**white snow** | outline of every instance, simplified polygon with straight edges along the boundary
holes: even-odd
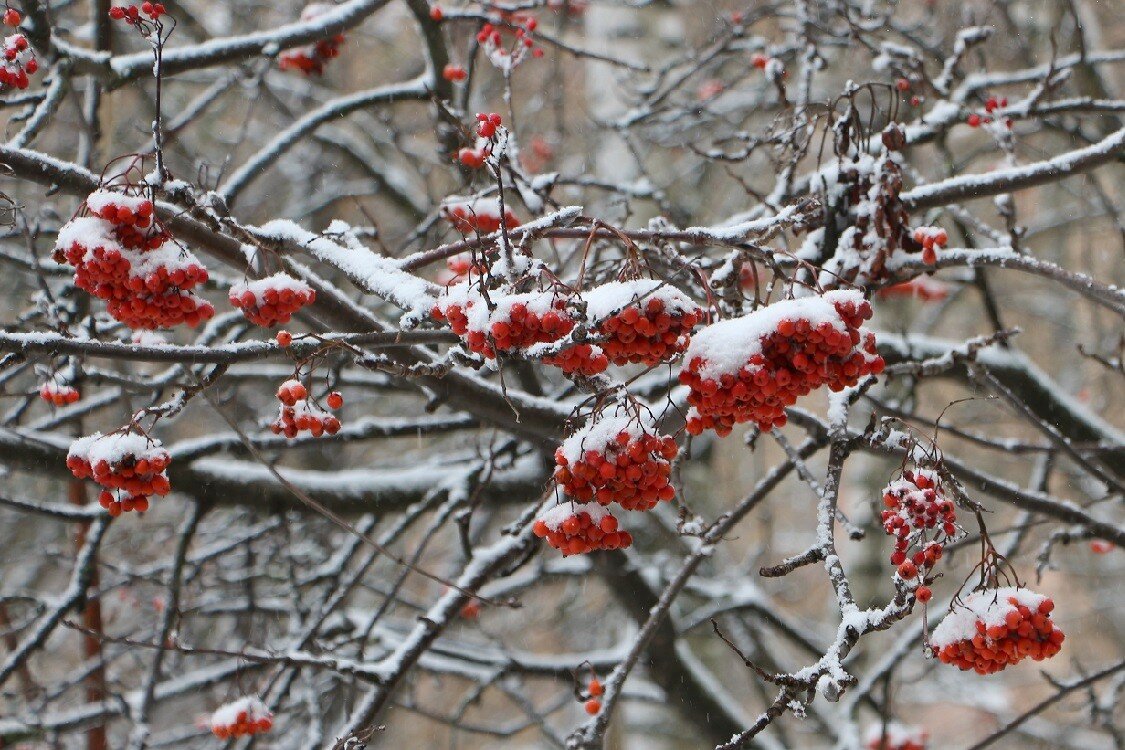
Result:
[[[655,279],[638,279],[626,281],[612,281],[582,293],[582,297],[585,302],[588,318],[592,321],[599,321],[609,317],[636,302],[640,302],[642,306],[650,299],[660,299],[664,305],[664,310],[670,314],[680,314],[699,309],[698,305],[685,294],[675,287],[663,281]]]
[[[703,377],[717,379],[722,375],[738,373],[749,361],[753,355],[761,352],[761,339],[775,330],[782,321],[805,319],[814,327],[826,322],[842,333],[846,329],[833,303],[840,301],[849,301],[857,305],[863,301],[863,294],[856,290],[834,290],[823,295],[777,302],[744,316],[715,323],[704,328],[693,336],[685,355],[685,362],[691,363],[697,356],[704,360],[700,373]]]
[[[657,435],[657,427],[652,417],[642,410],[639,415],[622,410],[620,413],[609,415],[603,414],[592,420],[563,441],[561,448],[562,454],[570,464],[578,463],[586,450],[602,452],[605,447],[615,442],[618,434],[625,431],[632,439],[646,434]]]
[[[537,520],[541,521],[552,531],[559,531],[563,523],[571,517],[584,512],[589,514],[593,523],[598,524],[605,517],[610,515],[609,511],[596,502],[584,503],[565,502],[548,510],[539,516]]]
[[[288,290],[298,293],[309,293],[314,290],[302,281],[282,272],[256,280],[246,280],[233,284],[229,291],[231,297],[240,296],[249,290],[256,298],[261,299],[267,290]]]
[[[272,714],[263,702],[257,696],[245,696],[221,706],[212,713],[209,724],[213,728],[225,728],[238,723],[240,714],[245,712],[248,720],[252,722],[265,718],[272,718]]]
[[[68,455],[82,458],[93,466],[103,460],[110,464],[116,464],[131,456],[138,460],[144,459],[161,458],[166,459],[168,454],[159,441],[136,432],[117,432],[104,435],[98,431],[91,435],[79,438],[71,444]]]
[[[932,646],[939,649],[947,645],[965,640],[970,640],[979,633],[975,624],[979,621],[986,627],[1004,624],[1007,613],[1017,608],[1008,599],[1013,598],[1034,612],[1047,597],[1021,587],[1004,587],[973,592],[962,599],[961,605],[955,604],[953,609],[932,632],[930,642]]]

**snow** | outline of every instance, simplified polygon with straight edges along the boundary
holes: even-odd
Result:
[[[555,308],[555,303],[559,298],[553,290],[537,291],[513,294],[506,294],[498,290],[489,292],[488,297],[494,308],[490,310],[478,284],[466,281],[449,287],[439,303],[444,307],[454,304],[460,305],[469,322],[469,329],[479,331],[489,330],[493,323],[510,321],[512,307],[518,304],[524,305],[528,312],[541,317],[547,313],[553,311],[565,317],[565,311]]]
[[[167,458],[167,453],[159,441],[136,432],[117,432],[104,435],[98,431],[91,435],[79,438],[71,444],[68,455],[81,458],[94,465],[103,460],[110,464],[116,464],[131,456],[137,459]]]
[[[263,702],[255,696],[245,696],[236,700],[223,705],[214,711],[210,719],[210,727],[215,728],[225,728],[238,723],[240,714],[246,712],[248,720],[252,722],[265,718],[272,718],[272,714]]]
[[[398,262],[376,255],[365,247],[346,247],[302,228],[292,221],[280,219],[269,222],[258,229],[263,236],[277,240],[292,242],[305,248],[316,258],[341,270],[355,283],[365,290],[393,303],[409,313],[419,317],[427,315],[436,295],[437,286],[398,268]]]
[[[963,640],[970,640],[978,634],[976,624],[978,620],[987,628],[996,625],[1004,625],[1007,613],[1017,608],[1008,599],[1015,598],[1018,604],[1024,605],[1034,612],[1047,597],[1021,587],[1004,587],[973,592],[962,599],[932,632],[930,642],[933,647],[938,649]]]
[[[639,279],[627,281],[615,281],[604,284],[583,293],[582,297],[585,302],[588,318],[592,321],[599,321],[609,317],[635,302],[646,302],[650,299],[660,299],[664,305],[664,310],[670,314],[680,314],[699,309],[697,304],[685,294],[675,287],[663,281],[654,279]]]
[[[637,415],[623,410],[617,414],[607,415],[603,412],[565,440],[561,446],[562,455],[572,464],[579,462],[587,450],[602,452],[605,447],[615,442],[618,434],[625,432],[632,438],[640,437],[645,434],[657,435],[657,427],[654,419],[643,410]]]
[[[86,205],[92,212],[99,213],[109,206],[130,208],[136,215],[142,204],[150,202],[145,198],[140,196],[132,196],[117,192],[105,190],[97,190],[89,195],[86,199]]]
[[[793,219],[797,211],[797,205],[792,205],[782,208],[775,216],[754,219],[731,225],[718,227],[689,227],[686,232],[703,234],[718,241],[731,242],[743,240],[753,235],[764,232]]]
[[[193,265],[202,265],[196,256],[175,242],[166,242],[158,248],[141,251],[124,247],[116,240],[113,224],[98,217],[89,216],[75,218],[59,229],[55,248],[64,252],[76,244],[87,249],[84,258],[87,262],[92,260],[95,249],[100,248],[105,252],[115,251],[130,263],[129,277],[145,277],[163,267],[170,272]]]
[[[605,517],[610,515],[609,511],[596,502],[584,503],[565,502],[548,510],[540,515],[537,520],[541,521],[552,531],[558,532],[562,525],[567,519],[584,512],[588,514],[594,524],[598,524]]]
[[[288,290],[298,293],[305,293],[313,291],[307,284],[283,272],[279,272],[270,276],[255,280],[243,281],[232,285],[229,291],[231,297],[240,296],[249,290],[256,298],[261,299],[267,290]]]
[[[834,290],[823,295],[777,302],[744,316],[715,323],[704,328],[693,336],[685,355],[685,361],[689,363],[698,357],[704,360],[700,372],[703,377],[716,379],[725,374],[736,374],[747,364],[753,355],[761,352],[761,339],[774,331],[783,320],[807,319],[813,327],[826,322],[842,333],[846,330],[834,305],[838,301],[849,301],[857,305],[863,301],[863,294],[856,290]]]

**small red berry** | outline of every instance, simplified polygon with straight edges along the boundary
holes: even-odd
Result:
[[[982,119],[980,115],[973,113],[967,119],[967,124],[971,127],[975,128],[980,126]]]
[[[585,702],[584,707],[587,714],[594,715],[600,712],[602,705],[600,701],[595,699],[590,699]]]
[[[289,346],[292,344],[293,338],[291,333],[285,330],[282,330],[277,333],[275,338],[278,345],[284,348]]]
[[[3,19],[4,24],[10,27],[18,27],[22,19],[20,14],[16,9],[8,8],[5,13]]]
[[[903,77],[901,77],[896,80],[896,87],[900,92],[904,92],[909,90],[911,86],[910,81]]]
[[[601,696],[605,690],[597,678],[592,678],[588,684],[588,693],[592,696]]]
[[[442,8],[436,5],[431,8],[429,14],[432,21],[438,22],[443,21],[444,15]]]
[[[932,590],[926,586],[919,586],[915,593],[916,599],[923,604],[929,602],[932,597]]]
[[[328,394],[326,401],[329,407],[333,409],[338,409],[343,406],[344,400],[340,393],[335,391]]]

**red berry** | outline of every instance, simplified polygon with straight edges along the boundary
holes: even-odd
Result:
[[[601,696],[605,690],[597,678],[593,678],[588,682],[587,692],[592,696]]]
[[[21,22],[22,18],[20,13],[16,10],[12,8],[8,8],[4,14],[3,20],[4,24],[10,27],[17,27]]]
[[[926,586],[919,586],[915,592],[916,599],[922,603],[926,603],[930,601],[932,597],[932,590]]]
[[[594,715],[600,712],[602,705],[600,701],[592,698],[585,702],[584,707],[587,714]]]
[[[335,391],[328,394],[326,401],[328,406],[333,409],[338,409],[343,406],[344,400],[340,393]]]
[[[967,124],[971,127],[975,128],[980,126],[982,119],[980,115],[973,113],[968,116],[967,120]]]

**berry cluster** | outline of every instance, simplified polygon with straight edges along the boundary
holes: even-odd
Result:
[[[567,347],[555,354],[544,356],[541,360],[546,364],[560,368],[566,375],[574,374],[586,377],[591,377],[605,371],[609,365],[609,360],[600,347],[586,343],[579,343]]]
[[[279,69],[299,71],[307,76],[323,74],[327,62],[339,56],[341,47],[345,40],[344,34],[337,34],[326,39],[319,40],[314,44],[288,49],[279,56]],[[305,7],[300,16],[300,22],[309,22],[335,6],[322,3],[314,3]]]
[[[508,71],[523,62],[529,53],[532,57],[538,58],[543,56],[543,50],[535,46],[533,34],[538,24],[533,15],[519,12],[501,14],[502,18],[496,23],[484,23],[477,35],[477,41],[492,64],[500,70]],[[505,45],[504,34],[514,32],[510,50]]]
[[[53,382],[44,382],[39,389],[39,397],[43,400],[51,403],[56,406],[62,406],[74,403],[80,399],[80,395],[78,390],[71,386],[65,385],[60,385]]]
[[[499,197],[455,198],[448,199],[441,204],[441,214],[455,229],[463,234],[481,233],[486,234],[498,231],[502,225],[508,228],[519,227],[520,222],[509,206],[504,206],[502,212]]]
[[[26,36],[21,33],[6,36],[4,40],[3,60],[0,64],[0,85],[23,90],[29,86],[29,76],[37,72],[39,65],[34,53],[30,46]],[[17,11],[10,9],[5,13],[4,20],[7,25],[14,26],[19,25],[20,17]],[[14,20],[14,24],[9,21]]]
[[[445,259],[446,270],[438,274],[437,282],[445,286],[466,282],[470,276],[482,277],[487,268],[483,263],[479,262],[474,265],[472,253],[464,252]]]
[[[129,25],[139,25],[142,21],[142,14],[154,22],[167,13],[165,6],[160,3],[154,3],[145,1],[139,7],[135,5],[123,6],[114,6],[109,9],[109,16],[115,20],[123,20]]]
[[[897,575],[914,591],[918,600],[924,603],[931,598],[932,592],[925,584],[932,580],[930,573],[943,553],[945,545],[959,536],[960,530],[956,522],[955,504],[945,496],[938,476],[930,470],[903,471],[902,478],[889,484],[883,491],[883,503],[885,507],[880,516],[885,533],[897,538],[889,562],[897,568]]]
[[[275,434],[282,434],[291,439],[296,437],[301,431],[307,431],[314,437],[319,437],[326,433],[330,435],[336,434],[341,428],[340,420],[308,399],[308,392],[305,386],[296,380],[291,379],[284,382],[277,391],[277,397],[281,402],[278,418],[271,426],[271,431]],[[332,392],[326,398],[329,408],[338,409],[343,405],[343,397],[337,392]]]
[[[670,482],[671,462],[680,451],[674,439],[668,436],[659,436],[652,421],[626,414],[621,416],[604,416],[591,422],[565,440],[555,453],[556,468],[553,476],[564,493],[580,502],[595,501],[604,506],[616,501],[624,510],[645,511],[652,509],[661,501],[670,501],[676,493]]]
[[[896,722],[890,722],[885,725],[879,724],[869,727],[865,735],[865,747],[869,750],[926,750],[926,743],[929,735],[924,728],[903,725]]]
[[[966,119],[966,123],[971,127],[977,128],[984,124],[991,124],[993,121],[992,113],[999,109],[1009,106],[1007,97],[999,97],[991,96],[987,98],[985,105],[985,115],[975,113],[971,113]],[[1004,123],[1006,127],[1012,128],[1012,120],[1009,118],[1005,118]]]
[[[259,698],[246,696],[220,707],[211,716],[210,727],[213,734],[220,740],[265,733],[272,729],[273,715]]]
[[[492,113],[478,113],[476,116],[478,122],[477,127],[477,132],[480,137],[491,139],[496,135],[498,129],[502,123],[502,118],[500,114],[494,112]]]
[[[590,679],[587,685],[586,692],[587,698],[584,703],[584,709],[587,714],[591,715],[595,715],[602,709],[602,704],[599,698],[604,692],[604,688],[596,676]]]
[[[499,129],[502,123],[502,117],[497,113],[478,113],[476,117],[477,121],[477,139],[474,147],[464,147],[457,152],[456,158],[463,166],[474,169],[482,168],[489,157],[498,138]]]
[[[930,645],[936,655],[943,663],[952,664],[963,670],[973,670],[982,675],[995,673],[1028,657],[1038,661],[1052,657],[1060,651],[1065,635],[1049,618],[1055,603],[1049,598],[1018,586],[974,591],[952,610],[933,631]]]
[[[632,543],[632,536],[626,531],[618,531],[618,520],[601,506],[595,503],[577,504],[563,503],[552,508],[535,521],[533,531],[537,537],[545,538],[549,545],[559,550],[566,556],[585,553],[596,550],[609,550],[629,547]]]
[[[446,80],[452,82],[459,82],[467,79],[468,74],[464,67],[450,63],[444,66],[442,73],[442,77]]]
[[[534,344],[554,342],[570,332],[575,324],[566,309],[566,299],[551,291],[510,294],[490,292],[487,300],[477,287],[459,283],[448,288],[432,309],[431,314],[436,320],[448,322],[453,331],[464,339],[469,349],[490,358],[495,358],[496,353],[524,348]]]
[[[948,235],[946,231],[939,227],[928,226],[916,228],[913,233],[913,238],[917,243],[921,244],[923,249],[922,258],[926,264],[932,265],[937,263],[936,250],[945,246],[948,242]]]
[[[687,431],[694,435],[712,427],[721,437],[730,433],[736,423],[751,421],[764,430],[785,425],[785,408],[816,388],[826,385],[834,392],[855,384],[865,375],[881,373],[885,363],[876,348],[874,335],[860,325],[873,314],[870,305],[857,291],[837,290],[818,296],[775,303],[744,317],[711,324],[693,337],[685,355],[686,367],[680,374],[680,382],[690,387]]]
[[[229,292],[229,301],[234,307],[239,308],[250,322],[263,327],[272,327],[276,325],[288,323],[292,315],[303,307],[314,302],[316,295],[315,290],[304,283],[284,273],[279,273],[257,280],[239,283],[232,286]]]
[[[158,441],[137,432],[127,430],[106,435],[98,433],[78,439],[72,443],[67,456],[67,466],[78,479],[90,478],[103,487],[117,492],[103,491],[99,497],[100,503],[113,517],[127,511],[146,511],[149,506],[148,496],[165,495],[170,491],[170,483],[165,472],[172,459]]]
[[[185,323],[193,327],[213,316],[215,308],[189,291],[208,280],[207,271],[192,254],[172,241],[171,235],[154,220],[152,203],[146,199],[107,191],[98,191],[87,197],[86,206],[92,215],[74,218],[60,229],[55,250],[56,260],[69,262],[75,269],[75,285],[108,302],[107,310],[115,318],[133,329],[152,329]]]
[[[679,290],[658,280],[639,279],[605,284],[584,294],[587,312],[596,334],[606,337],[599,344],[612,364],[640,363],[653,366],[682,354],[687,347],[691,331],[703,319],[703,310]]]

